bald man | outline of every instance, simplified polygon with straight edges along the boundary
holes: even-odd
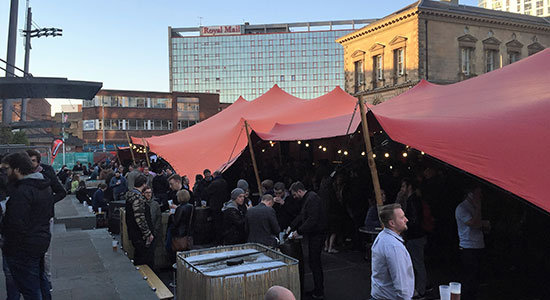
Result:
[[[296,299],[291,291],[284,287],[280,286],[271,286],[273,287],[269,288],[264,297],[264,300],[296,300]]]

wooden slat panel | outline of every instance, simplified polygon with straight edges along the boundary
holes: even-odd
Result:
[[[150,287],[155,288],[157,288],[155,292],[158,298],[161,299],[170,299],[174,297],[172,293],[164,284],[152,270],[146,265],[139,265],[139,271],[142,275],[143,276],[147,276],[147,281]]]

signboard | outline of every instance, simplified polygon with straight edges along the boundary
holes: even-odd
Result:
[[[242,34],[241,33],[241,26],[239,25],[230,25],[226,26],[207,26],[201,27],[200,35],[203,36],[226,35]]]

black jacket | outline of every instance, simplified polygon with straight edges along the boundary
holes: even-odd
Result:
[[[230,195],[228,189],[227,181],[220,176],[214,179],[208,186],[206,189],[206,199],[212,211],[220,211],[227,199],[230,199]]]
[[[229,245],[245,243],[246,239],[245,226],[244,228],[245,221],[245,217],[242,212],[237,206],[234,201],[229,201],[224,204],[222,211],[223,213],[223,241],[225,245]]]
[[[327,228],[327,219],[325,210],[320,197],[315,192],[311,191],[307,191],[302,200],[303,204],[300,214],[292,223],[291,227],[293,230],[297,230],[299,234],[306,235],[312,235],[325,233]]]
[[[173,223],[172,236],[179,237],[187,236],[193,234],[192,225],[192,220],[191,220],[194,207],[191,204],[187,203],[182,205],[179,205],[175,212],[173,219]]]
[[[275,210],[278,223],[283,230],[290,226],[293,220],[300,214],[301,208],[301,201],[293,198],[291,195],[287,194],[287,195],[284,199],[284,204],[282,205],[276,202],[273,206],[274,211]]]
[[[245,228],[248,238],[248,242],[257,243],[272,247],[277,247],[276,238],[280,232],[280,228],[273,208],[269,207],[262,203],[259,204],[247,210],[245,222]]]
[[[53,193],[53,202],[54,204],[64,199],[67,194],[65,189],[57,177],[54,170],[52,166],[44,164],[39,164],[42,168],[41,174],[50,181],[50,187]],[[52,206],[51,216],[54,217],[54,206]]]
[[[16,182],[8,190],[9,199],[6,205],[5,217],[3,219],[3,231],[4,241],[3,252],[8,255],[12,256],[17,255],[25,255],[37,258],[42,257],[49,247],[51,235],[49,228],[50,212],[52,211],[53,201],[51,194],[50,182],[39,173],[33,173],[25,178]]]
[[[406,208],[405,215],[408,220],[407,226],[408,228],[405,233],[406,239],[415,239],[420,238],[426,235],[426,233],[422,227],[423,217],[423,213],[422,200],[414,193],[407,198],[407,204]]]

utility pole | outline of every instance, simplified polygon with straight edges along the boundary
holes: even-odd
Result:
[[[17,29],[18,15],[18,0],[11,0],[10,9],[10,15],[8,37],[7,61],[6,70],[6,77],[15,77],[14,72],[15,61],[16,51]],[[4,99],[2,108],[2,123],[6,125],[10,124],[12,120],[12,111],[13,99]]]
[[[28,0],[27,2],[27,11],[26,30],[27,34],[25,34],[25,49],[24,72],[24,77],[28,77],[29,66],[30,52],[31,47],[30,43],[31,39],[30,32],[31,31],[32,15],[31,9],[28,5]],[[27,121],[27,105],[29,99],[25,98],[26,99],[22,99],[21,110],[21,121]]]
[[[105,139],[106,139],[105,134],[105,110],[103,98],[101,98],[102,108],[102,130],[103,148],[103,152],[106,152]]]
[[[62,139],[63,145],[62,143],[63,155],[63,165],[66,165],[65,152],[65,128],[64,124],[65,122],[65,118],[64,111],[62,111],[62,116],[61,114],[62,122]]]

